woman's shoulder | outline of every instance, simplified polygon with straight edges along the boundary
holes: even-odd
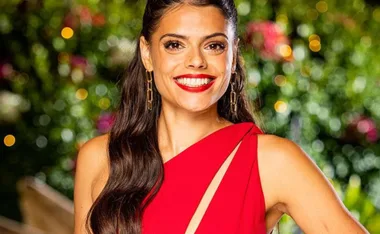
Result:
[[[295,148],[299,148],[298,144],[289,139],[272,134],[268,134],[264,133],[265,134],[258,134],[258,147],[262,152],[267,153],[271,153],[273,156],[273,153],[279,153],[290,150],[294,150]]]
[[[108,135],[103,135],[91,139],[81,146],[78,153],[75,172],[74,195],[75,230],[75,233],[85,233],[84,226],[87,215],[93,203],[102,189],[103,189],[108,177],[108,155],[107,151],[108,139]]]
[[[258,158],[265,162],[265,166],[272,170],[276,170],[279,172],[287,172],[292,169],[296,166],[303,168],[305,167],[306,170],[313,169],[310,165],[315,164],[313,159],[295,142],[289,139],[282,137],[270,134],[259,134],[258,137]]]
[[[258,135],[258,159],[259,171],[266,202],[268,204],[267,209],[274,207],[282,207],[281,211],[287,213],[289,211],[283,209],[286,199],[292,199],[293,193],[302,193],[304,188],[311,182],[307,178],[318,178],[314,180],[322,183],[325,178],[321,171],[311,157],[295,142],[289,139],[269,134]],[[290,193],[285,193],[285,191],[289,191],[289,188],[292,188]]]
[[[88,166],[94,169],[104,166],[107,164],[108,150],[108,143],[109,137],[108,133],[103,135],[99,136],[93,138],[89,140],[80,147],[78,154],[78,161],[81,161],[83,165]]]
[[[280,173],[285,173],[294,168],[294,166],[305,167],[306,164],[310,164],[312,160],[311,158],[298,144],[291,140],[286,138],[270,134],[259,134],[258,137],[258,159],[263,167],[263,170],[272,172],[270,178],[275,178],[276,173],[281,177]],[[306,166],[308,170],[311,168]]]
[[[91,139],[81,146],[78,153],[76,174],[84,174],[86,178],[84,182],[91,186],[91,195],[94,201],[98,195],[103,188],[108,178],[109,172],[108,151],[108,147],[109,135],[105,133],[104,135],[98,136]]]
[[[96,154],[107,153],[108,144],[109,138],[109,134],[105,134],[103,135],[97,136],[89,140],[83,144],[80,148],[80,152],[85,152],[83,151],[94,153]]]
[[[259,152],[259,167],[267,208],[277,208],[277,213],[286,213],[293,218],[296,223],[307,233],[317,232],[317,230],[331,230],[332,233],[367,233],[362,227],[350,214],[341,202],[331,183],[311,157],[296,143],[288,139],[271,135],[264,135],[260,137],[258,145],[263,148]]]
[[[281,209],[280,210],[277,208],[282,207],[277,197],[277,190],[275,189],[278,183],[277,176],[281,176],[279,170],[279,169],[284,162],[282,161],[283,155],[279,155],[284,148],[286,148],[293,143],[285,138],[270,134],[257,134],[257,147],[258,167],[260,179],[265,201],[266,209],[267,212],[271,213],[273,209],[279,210],[281,213],[285,213],[285,210]]]

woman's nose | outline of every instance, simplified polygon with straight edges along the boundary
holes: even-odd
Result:
[[[205,58],[201,51],[198,49],[191,51],[188,56],[189,56],[186,62],[185,66],[188,68],[203,68],[203,69],[207,67],[207,63]]]

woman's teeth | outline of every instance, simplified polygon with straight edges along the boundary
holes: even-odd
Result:
[[[176,79],[178,83],[191,87],[198,87],[209,83],[213,80],[211,79],[209,79],[191,78],[180,78]]]

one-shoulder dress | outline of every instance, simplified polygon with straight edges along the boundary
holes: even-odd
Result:
[[[195,231],[196,234],[266,234],[265,219],[265,203],[258,170],[257,149],[257,134],[263,134],[262,130],[252,122],[244,122],[227,126],[208,135],[186,149],[164,164],[164,179],[163,184],[154,198],[145,209],[142,218],[142,234],[184,234],[202,198],[210,183],[224,162],[237,146],[237,150],[213,196]]]

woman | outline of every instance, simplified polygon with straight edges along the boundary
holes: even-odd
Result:
[[[75,185],[75,234],[87,232],[99,234],[108,233],[196,233],[269,233],[284,213],[289,214],[306,233],[368,233],[365,229],[353,218],[342,204],[326,178],[308,156],[292,141],[263,133],[257,125],[249,111],[243,89],[245,77],[238,50],[237,15],[233,0],[218,0],[214,1],[148,0],[144,14],[142,31],[134,58],[130,64],[123,83],[121,101],[116,120],[110,134],[94,138],[85,144],[79,151]]]

